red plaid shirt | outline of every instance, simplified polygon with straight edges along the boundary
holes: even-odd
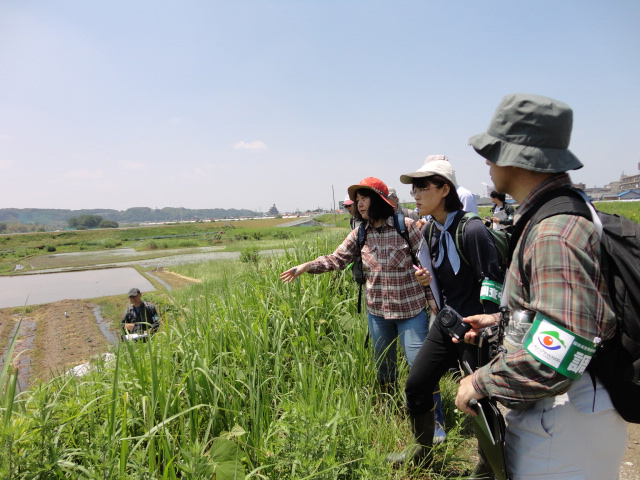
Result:
[[[567,215],[559,215],[543,220],[529,231],[527,244],[523,247],[519,242],[516,246],[506,284],[509,308],[513,311],[521,307],[544,314],[558,324],[585,338],[592,339],[597,336],[604,340],[612,337],[615,331],[615,317],[612,309],[607,287],[600,268],[600,240],[592,222],[582,217]],[[560,394],[569,389],[572,381],[536,360],[523,348],[511,354],[499,355],[488,365],[478,370],[473,376],[473,384],[477,391],[487,396],[501,398],[516,402],[531,401]],[[552,177],[534,189],[522,203],[516,212],[515,221],[548,190],[571,184],[569,176],[565,174]],[[518,251],[524,247],[524,270],[530,278],[530,295],[525,292],[519,272]]]
[[[414,317],[426,306],[428,289],[420,285],[416,280],[408,245],[395,229],[393,217],[388,217],[380,232],[366,221],[366,239],[362,249],[363,266],[366,274],[366,295],[368,311],[374,315],[389,319],[401,319]],[[354,229],[331,255],[320,257],[310,263],[309,273],[322,273],[327,271],[344,269],[357,258],[359,251],[357,241],[358,229]],[[411,218],[405,218],[405,222],[414,253],[418,252],[423,237]]]

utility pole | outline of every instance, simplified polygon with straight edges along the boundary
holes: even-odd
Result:
[[[333,202],[334,220],[334,225],[337,226],[337,217],[335,199],[335,194],[334,187],[332,184],[332,198]]]

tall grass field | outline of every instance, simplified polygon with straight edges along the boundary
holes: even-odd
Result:
[[[400,395],[395,399],[377,390],[372,352],[365,345],[367,330],[364,315],[356,314],[356,287],[347,271],[304,276],[289,285],[280,282],[279,273],[296,264],[332,252],[345,235],[338,231],[300,242],[284,256],[249,262],[218,262],[180,267],[179,273],[203,279],[203,283],[177,291],[165,301],[157,302],[165,320],[159,332],[148,343],[120,343],[111,361],[97,361],[92,372],[79,378],[67,374],[18,393],[15,369],[6,361],[0,375],[0,479],[333,479],[424,478],[424,472],[411,467],[393,471],[384,456],[403,447],[411,438]],[[430,478],[454,478],[468,471],[467,452],[474,449],[467,422],[453,412],[454,381],[442,382],[450,439],[438,447]]]

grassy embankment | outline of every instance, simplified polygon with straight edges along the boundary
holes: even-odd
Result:
[[[359,479],[366,478],[422,478],[422,474],[411,469],[391,470],[383,455],[399,448],[411,437],[399,404],[376,391],[371,353],[364,345],[367,324],[356,312],[356,289],[348,274],[337,272],[317,276],[307,275],[290,285],[282,284],[277,275],[289,266],[332,251],[344,235],[344,230],[297,243],[296,249],[282,257],[246,263],[228,261],[179,267],[178,272],[204,281],[173,293],[172,297],[158,302],[166,320],[160,332],[147,344],[120,344],[115,362],[81,378],[60,377],[16,395],[14,370],[0,372],[0,478],[169,478]],[[451,440],[437,449],[434,480],[449,472],[462,474],[470,466],[461,460],[473,448],[467,432],[463,436],[452,409],[454,382],[443,384]]]
[[[167,320],[159,334],[148,344],[120,344],[115,362],[81,378],[60,377],[21,393],[16,392],[16,373],[7,362],[0,375],[0,478],[215,478],[402,478],[422,478],[422,474],[411,469],[392,471],[384,460],[384,453],[400,448],[410,436],[399,405],[375,391],[374,370],[370,353],[364,346],[366,323],[355,312],[356,290],[348,275],[339,272],[316,276],[306,275],[291,285],[280,284],[278,273],[292,265],[331,251],[344,235],[343,231],[296,243],[296,249],[280,258],[245,263],[223,262],[177,267],[178,272],[204,281],[176,292],[169,299],[156,299]],[[462,461],[474,448],[468,434],[468,421],[462,424],[452,411],[455,383],[448,381],[443,386],[450,440],[437,449],[433,479],[464,473],[470,465]]]
[[[325,229],[321,227],[287,228],[277,226],[292,219],[264,219],[227,222],[194,223],[120,229],[107,229],[4,235],[0,235],[0,274],[8,274],[14,271],[16,264],[23,265],[26,270],[41,268],[42,258],[48,255],[84,251],[89,252],[109,249],[132,248],[139,252],[145,252],[144,258],[152,258],[166,255],[167,249],[181,249],[185,251],[199,247],[215,247],[229,251],[236,251],[255,248],[265,249],[286,247],[294,238],[314,236]],[[95,262],[110,262],[109,258],[99,259]]]

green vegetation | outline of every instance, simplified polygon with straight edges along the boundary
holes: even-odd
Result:
[[[48,226],[49,230],[66,226],[69,219],[74,216],[91,216],[98,215],[113,222],[137,224],[151,222],[207,221],[213,219],[251,217],[258,216],[257,212],[244,209],[195,209],[166,207],[161,209],[153,209],[145,207],[135,207],[122,211],[107,209],[84,209],[80,210],[27,208],[23,209],[9,208],[0,208],[0,222],[7,223],[11,232],[20,232],[35,231],[31,228],[35,225]]]
[[[117,222],[105,221],[101,216],[97,215],[81,215],[79,216],[74,216],[70,217],[67,221],[69,227],[78,229],[103,228],[117,228],[118,225]]]
[[[640,223],[640,202],[627,202],[618,201],[614,202],[597,202],[593,204],[597,209],[603,212],[620,215],[620,216],[628,218],[636,222]]]
[[[17,263],[28,267],[40,265],[37,257],[53,252],[64,253],[80,251],[92,251],[124,247],[133,248],[139,251],[149,251],[182,248],[210,247],[215,246],[231,251],[239,251],[251,247],[258,247],[262,249],[283,248],[295,238],[310,236],[314,237],[324,229],[320,227],[282,228],[277,225],[290,221],[287,219],[265,219],[232,222],[194,223],[107,230],[84,230],[6,235],[0,236],[0,274],[13,272]]]
[[[290,266],[332,251],[345,235],[342,231],[295,243],[297,247],[281,257],[262,259],[257,265],[229,261],[178,267],[178,273],[199,278],[204,282],[174,292],[170,298],[153,297],[165,320],[159,332],[149,343],[121,343],[112,363],[97,362],[97,370],[82,378],[64,376],[17,394],[15,370],[6,362],[0,375],[0,478],[161,479],[234,479],[311,479],[424,478],[424,473],[409,467],[395,471],[385,462],[385,454],[402,447],[411,437],[400,403],[377,391],[371,351],[365,347],[366,319],[356,313],[356,287],[345,272],[303,276],[291,284],[281,284],[278,274]],[[442,382],[450,439],[438,448],[430,479],[454,478],[469,471],[468,452],[474,450],[467,423],[453,413],[454,381]]]

